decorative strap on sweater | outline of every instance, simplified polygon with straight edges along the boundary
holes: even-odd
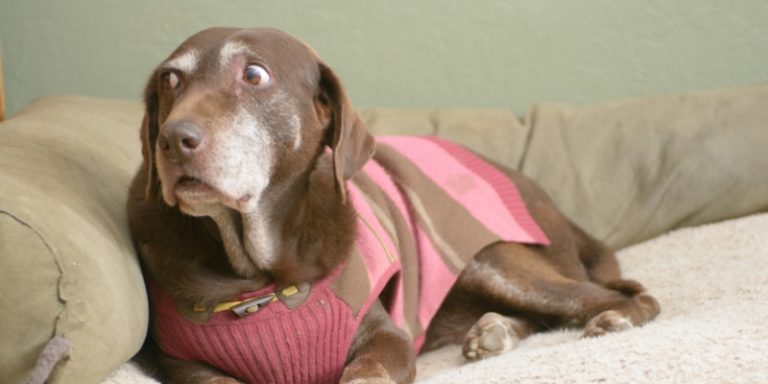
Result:
[[[242,318],[257,312],[263,307],[272,302],[280,300],[288,307],[292,309],[304,302],[309,294],[310,288],[310,283],[302,283],[297,285],[289,285],[275,291],[266,295],[249,298],[242,300],[229,301],[216,304],[212,308],[198,303],[193,306],[193,311],[202,313],[205,312],[211,312],[215,313],[227,311],[231,311]]]

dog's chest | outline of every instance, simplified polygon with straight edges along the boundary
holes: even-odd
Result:
[[[298,307],[290,308],[280,301],[271,302],[254,313],[241,318],[232,311],[214,312],[206,323],[193,322],[180,315],[172,298],[153,285],[150,286],[154,310],[155,337],[164,351],[175,358],[188,361],[202,361],[249,383],[333,383],[338,382],[357,324],[348,306],[336,296],[329,286],[329,279],[310,288],[309,296]],[[246,296],[257,296],[264,292],[256,292]]]

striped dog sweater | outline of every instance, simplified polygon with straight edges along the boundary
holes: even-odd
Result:
[[[390,136],[377,138],[377,153],[347,185],[348,196],[358,215],[356,242],[349,259],[322,280],[312,283],[307,297],[297,307],[274,299],[253,314],[241,317],[230,311],[214,313],[206,323],[197,323],[180,316],[171,297],[150,283],[155,318],[156,336],[162,349],[171,356],[184,360],[204,362],[249,383],[336,383],[342,374],[353,337],[364,315],[386,287],[388,294],[384,304],[395,324],[411,336],[416,352],[422,347],[426,330],[464,265],[483,248],[495,242],[506,241],[545,245],[550,242],[530,215],[516,187],[505,174],[461,146],[433,137]],[[270,285],[258,291],[243,294],[238,301],[267,296],[279,288]]]

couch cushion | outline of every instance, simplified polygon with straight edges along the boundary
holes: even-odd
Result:
[[[360,112],[361,119],[365,122],[371,132],[375,134],[388,135],[408,134],[413,135],[436,135],[462,144],[508,167],[517,168],[525,150],[529,133],[529,127],[523,125],[513,112],[500,109],[368,109]]]
[[[147,327],[147,306],[141,275],[126,226],[125,204],[128,184],[139,163],[138,131],[141,115],[136,103],[132,103],[65,97],[40,100],[0,125],[0,253],[2,260],[0,271],[0,325],[0,371],[7,382],[21,382],[34,365],[38,355],[47,341],[55,336],[63,336],[70,345],[69,357],[58,365],[51,383],[80,383],[97,381],[134,354],[142,344]]]
[[[579,107],[565,104],[543,103],[534,107],[527,116],[526,124],[531,130],[531,140],[521,166],[522,171],[536,180],[548,191],[566,214],[588,231],[615,248],[636,243],[676,228],[718,221],[768,209],[768,85],[623,101],[615,101]]]
[[[21,221],[12,214],[0,209],[0,254],[3,266],[0,270],[0,317],[3,325],[0,329],[0,371],[9,383],[23,383],[28,373],[33,367],[41,350],[41,346],[45,345],[54,333],[54,319],[63,311],[63,306],[55,292],[60,275],[53,253],[41,235],[26,223]],[[51,287],[45,289],[31,291],[30,287]]]

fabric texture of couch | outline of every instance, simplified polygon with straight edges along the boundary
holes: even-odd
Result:
[[[126,228],[124,207],[128,184],[140,161],[138,129],[142,113],[139,103],[76,97],[55,97],[38,100],[0,126],[0,325],[0,371],[4,382],[24,382],[46,344],[57,335],[68,347],[67,357],[54,368],[50,383],[100,382],[140,348],[147,328],[147,303],[138,263]],[[766,165],[768,142],[768,84],[735,89],[579,106],[545,103],[534,106],[523,120],[507,110],[438,109],[434,110],[367,110],[360,113],[374,134],[435,134],[464,144],[497,161],[525,172],[544,186],[565,213],[584,228],[615,247],[625,247],[680,227],[698,225],[768,210],[768,172]],[[653,274],[642,275],[642,255],[636,255],[633,271],[651,286]],[[663,307],[680,298],[672,290],[660,297]],[[437,375],[427,382],[450,382],[460,376]],[[665,268],[661,256],[648,259],[651,268]],[[459,369],[468,370],[493,364],[494,359]],[[129,364],[117,371],[117,375],[133,370]],[[578,342],[585,349],[599,340]],[[688,291],[688,300],[705,300]],[[130,375],[132,383],[148,379]],[[598,370],[577,362],[584,371]],[[631,337],[634,331],[611,340]],[[489,378],[479,368],[476,376]],[[757,315],[765,324],[765,311]],[[625,347],[637,353],[634,343]],[[751,368],[750,358],[741,362]],[[764,247],[758,250],[765,261]]]
[[[125,203],[127,196],[126,187],[137,167],[137,117],[140,112],[135,103],[67,98],[42,99],[0,125],[0,289],[0,325],[0,381],[10,383],[22,382],[35,363],[45,343],[55,336],[63,336],[69,343],[69,358],[54,371],[51,382],[70,383],[96,382],[125,359],[129,359],[141,344],[147,325],[147,306],[141,274],[126,225]]]

